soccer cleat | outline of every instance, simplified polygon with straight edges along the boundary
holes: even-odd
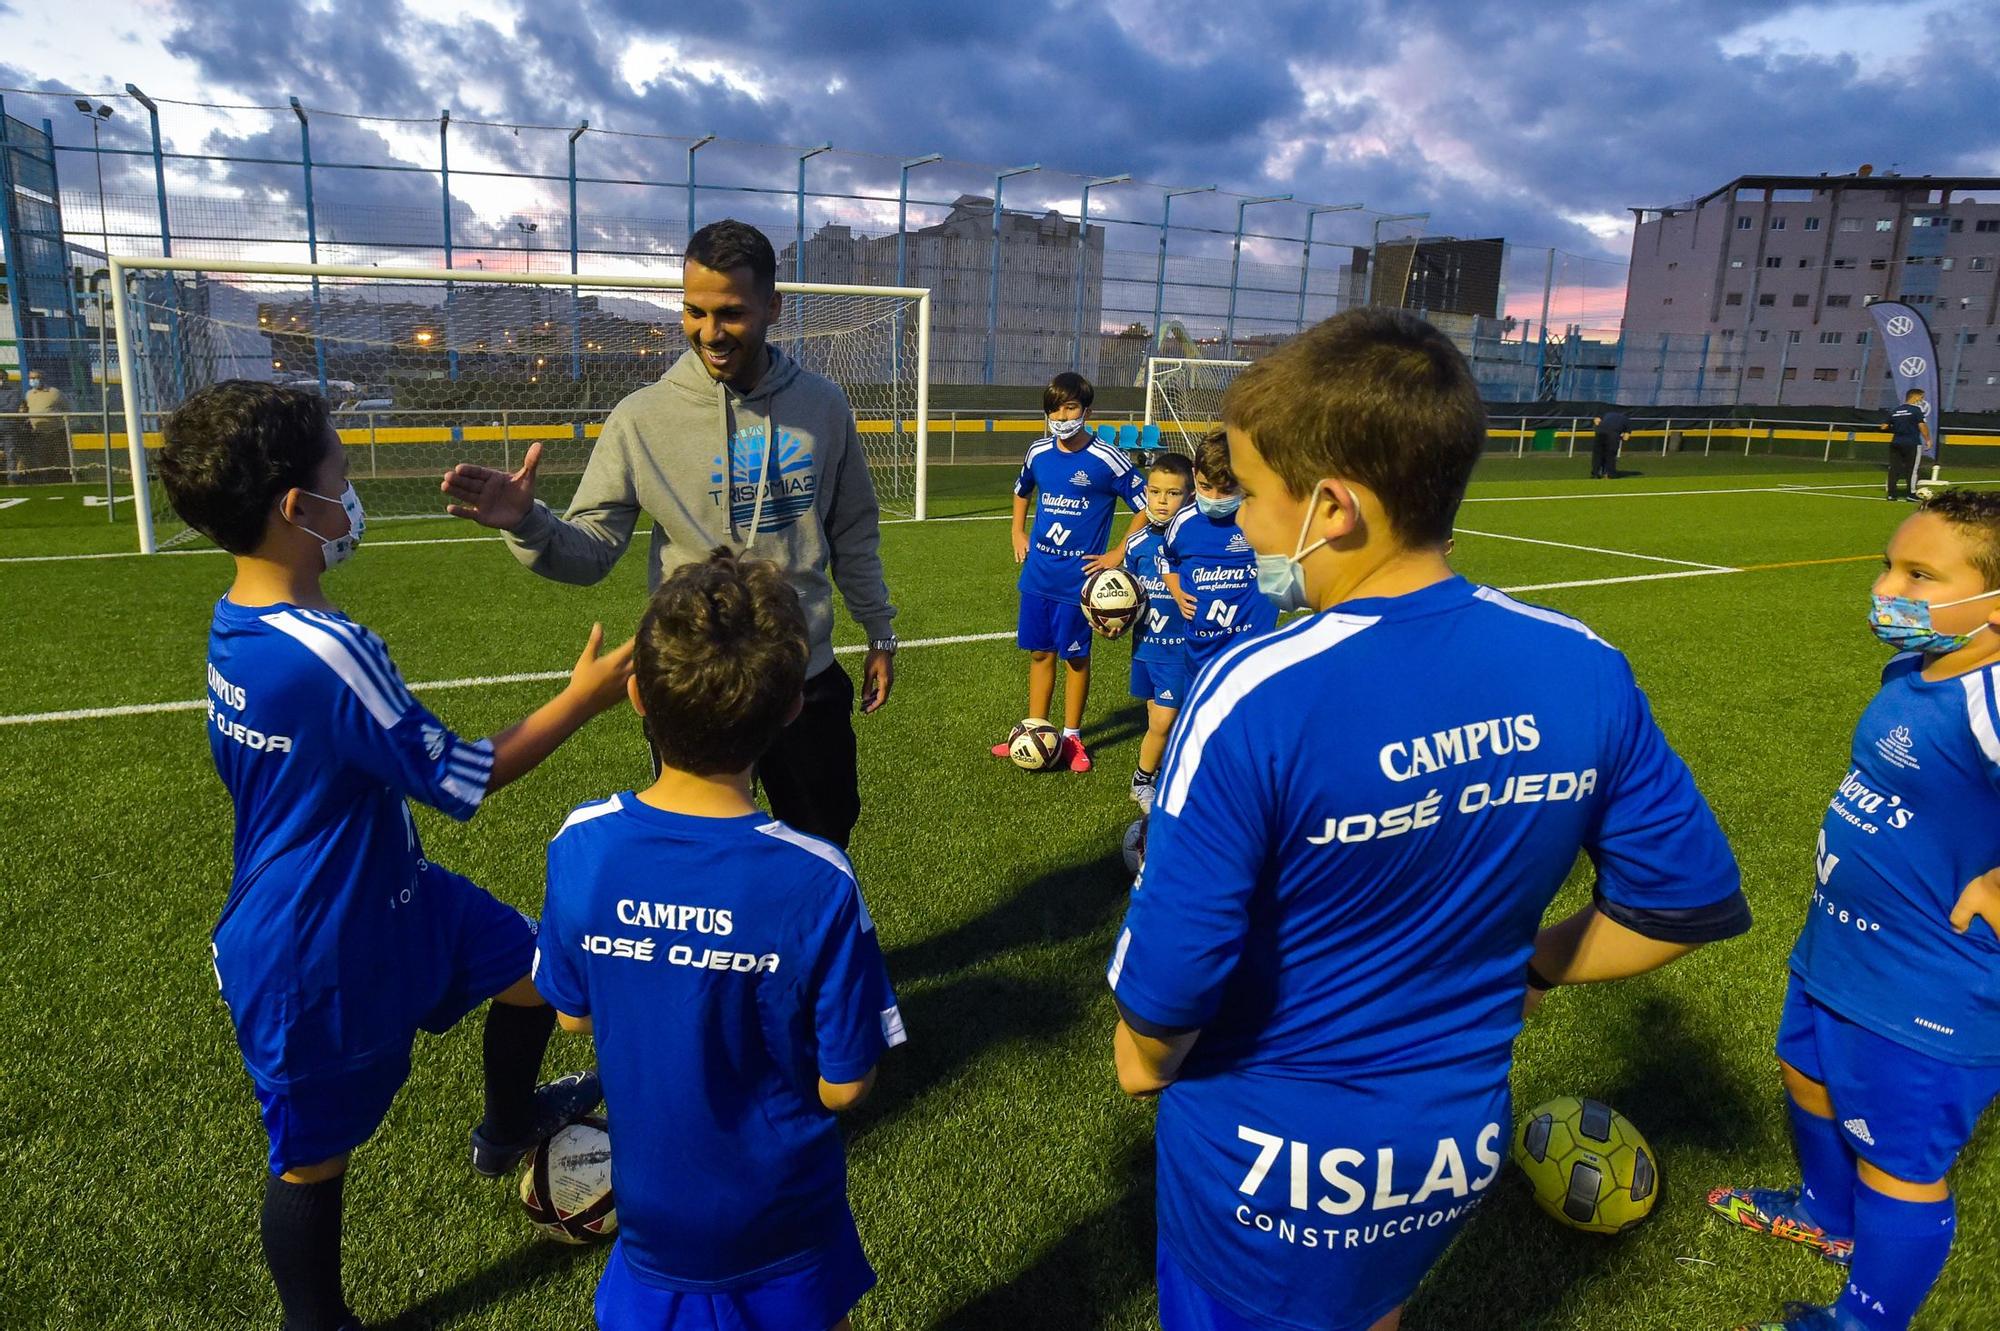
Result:
[[[1810,1220],[1801,1203],[1799,1189],[1723,1188],[1712,1189],[1707,1198],[1707,1205],[1731,1224],[1808,1247],[1832,1263],[1845,1266],[1851,1262],[1853,1239],[1829,1237],[1824,1229]]]
[[[1128,791],[1129,799],[1145,808],[1151,804],[1155,789],[1155,776],[1135,770]]]
[[[1759,1322],[1739,1325],[1735,1331],[1846,1331],[1846,1324],[1831,1306],[1817,1305],[1800,1302],[1792,1302],[1785,1305],[1781,1320]]]
[[[472,1166],[477,1173],[490,1178],[502,1176],[540,1142],[587,1114],[601,1102],[602,1092],[598,1074],[594,1071],[566,1076],[540,1086],[533,1093],[533,1115],[529,1129],[518,1137],[506,1142],[494,1142],[485,1135],[483,1122],[470,1131]]]
[[[1080,738],[1073,736],[1064,736],[1054,766],[1078,773],[1091,771],[1092,761]]]

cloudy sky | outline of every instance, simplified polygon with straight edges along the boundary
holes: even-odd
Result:
[[[715,146],[702,174],[789,185],[796,147],[830,141],[845,152],[815,161],[814,188],[894,189],[895,158],[933,151],[975,165],[923,184],[933,198],[989,187],[993,166],[1040,163],[1049,170],[1009,184],[1007,202],[1075,208],[1077,177],[1130,172],[1142,183],[1093,195],[1093,213],[1157,219],[1161,186],[1196,185],[1430,215],[1429,231],[1560,248],[1580,281],[1629,250],[1630,206],[1682,201],[1742,173],[1848,171],[1863,161],[1909,173],[2000,173],[2000,6],[1978,0],[1779,4],[1742,0],[1399,0],[933,0],[746,0],[734,5],[680,5],[647,0],[353,0],[300,4],[265,0],[0,0],[0,85],[109,94],[130,80],[158,98],[282,107],[290,94],[314,109],[314,154],[321,160],[398,160],[435,167],[439,107],[454,117],[680,136],[710,133],[770,150]],[[468,129],[452,141],[455,199],[473,225],[562,204],[562,187],[457,177],[468,168],[562,170],[562,134]],[[299,132],[289,113],[209,111],[164,107],[170,148],[290,158]],[[633,180],[680,179],[684,141],[589,135],[583,170]],[[337,198],[436,211],[435,177],[342,172],[320,183]],[[245,195],[291,187],[295,171],[176,166],[176,189]],[[586,211],[675,218],[678,192],[636,190],[587,202]],[[66,103],[7,94],[14,115],[55,118],[60,140],[88,136]],[[1175,218],[1230,225],[1231,202],[1197,197],[1176,203]],[[1300,234],[1302,211],[1273,204],[1253,215],[1272,233]],[[123,101],[110,135],[131,142],[143,128]],[[334,111],[412,118],[408,125],[333,119]],[[72,186],[87,160],[65,157]]]

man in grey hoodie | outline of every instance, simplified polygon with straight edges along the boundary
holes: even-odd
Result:
[[[642,510],[654,518],[648,585],[721,544],[780,564],[801,598],[811,641],[803,710],[758,765],[757,774],[778,818],[845,848],[859,812],[852,682],[832,655],[833,585],[869,638],[861,711],[874,712],[890,695],[896,639],[879,553],[879,509],[852,412],[842,389],[765,342],[784,300],[775,287],[776,258],[768,239],[746,223],[725,219],[697,230],[685,255],[682,325],[690,346],[660,380],[624,398],[606,420],[566,515],[559,517],[533,495],[541,446],[533,446],[515,473],[460,463],[443,477],[448,513],[500,530],[517,559],[541,576],[574,584],[597,583],[624,553]]]

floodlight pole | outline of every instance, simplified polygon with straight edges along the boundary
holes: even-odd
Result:
[[[1117,175],[1087,180],[1083,186],[1079,214],[1075,312],[1072,360],[1074,368],[1081,372],[1083,363],[1083,348],[1085,287],[1087,283],[1090,192],[1095,188],[1131,182],[1132,178],[1130,172]],[[1102,282],[1100,277],[1100,322],[1101,326]]]
[[[448,270],[453,268],[453,239],[449,182],[448,133],[451,118],[449,108],[440,112],[440,165],[443,218],[443,245],[444,267]],[[445,332],[448,378],[455,382],[458,378],[458,354],[452,315],[454,303],[454,284],[448,281],[445,285]],[[454,442],[459,437],[454,426]]]
[[[1233,248],[1228,310],[1225,327],[1224,358],[1234,358],[1234,323],[1237,309],[1241,254],[1245,227],[1245,214],[1248,207],[1266,203],[1293,200],[1295,196],[1290,193],[1238,200]]]
[[[691,242],[695,229],[696,209],[695,205],[696,193],[695,154],[699,149],[715,140],[717,136],[713,134],[706,134],[691,143],[686,150],[686,186],[687,196],[686,219],[686,238],[684,242],[684,253],[686,243]]]
[[[156,197],[163,257],[173,257],[164,172],[163,144],[157,104],[133,83],[123,85],[126,92],[147,109],[149,115],[156,190]],[[176,400],[185,396],[185,376],[178,318],[179,312],[178,283],[169,279],[169,336],[173,353]]]
[[[832,144],[828,142],[807,149],[798,156],[795,238],[795,282],[805,282],[805,252],[806,230],[805,213],[807,162],[813,157],[831,150]]]
[[[309,120],[299,98],[291,95],[289,104],[300,124],[305,206],[308,231],[308,261],[316,266],[319,261],[317,250],[316,221]],[[328,397],[328,377],[325,359],[323,329],[323,313],[319,277],[315,274],[311,280],[315,369],[322,399]]]
[[[586,118],[568,136],[568,222],[571,276],[577,275],[579,269],[577,142],[590,126]],[[570,287],[572,310],[572,381],[581,381],[581,360],[580,301],[576,284]]]
[[[1003,192],[1005,179],[1041,169],[1038,163],[1003,170],[996,173],[992,218],[992,249],[990,265],[989,298],[984,371],[984,383],[993,384],[996,365],[997,328],[1002,240]]]
[[[1161,325],[1164,303],[1164,287],[1172,200],[1183,195],[1216,192],[1218,185],[1168,190],[1164,197],[1162,218],[1160,226],[1156,278],[1155,307],[1153,315],[1152,342],[1152,355],[1159,355],[1162,348]]]
[[[1297,332],[1304,332],[1310,267],[1310,257],[1315,223],[1317,215],[1361,209],[1363,205],[1359,203],[1313,207],[1308,210],[1306,233],[1303,246],[1296,321]]]
[[[98,366],[101,419],[101,439],[105,452],[107,503],[115,523],[115,495],[111,475],[109,385],[109,368],[106,345],[104,290],[101,284],[98,290],[98,333],[99,349]],[[103,270],[107,283],[111,277],[108,235],[108,213],[105,200],[100,137],[101,124],[114,113],[108,105],[93,105],[89,99],[76,98],[73,105],[90,121],[93,133],[93,156],[96,170],[97,190],[100,218],[100,240],[105,266]],[[136,495],[143,485],[143,467],[133,471],[133,487]],[[121,393],[130,397],[121,374]],[[142,458],[142,452],[133,455],[135,459]]]
[[[901,163],[898,203],[897,270],[896,285],[906,286],[907,232],[907,216],[909,173],[913,168],[942,160],[943,153],[932,153],[905,160]]]

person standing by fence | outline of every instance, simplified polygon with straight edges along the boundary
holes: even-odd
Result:
[[[1902,498],[1914,500],[1913,486],[1920,455],[1931,439],[1924,402],[1925,394],[1921,388],[1910,388],[1903,403],[1891,409],[1883,423],[1890,435],[1886,498],[1892,501]],[[1902,494],[1898,493],[1898,478],[1903,481]]]

